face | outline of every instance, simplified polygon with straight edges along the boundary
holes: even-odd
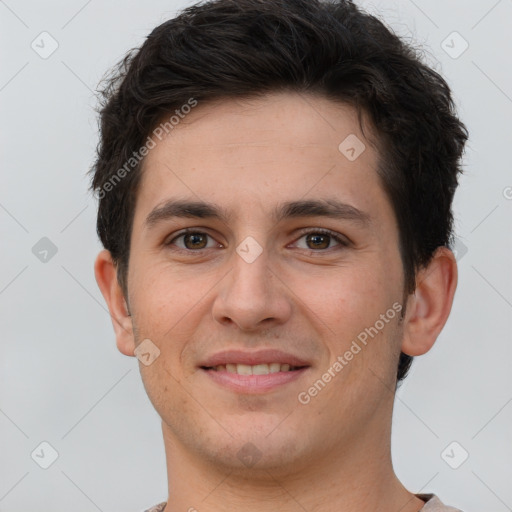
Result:
[[[189,453],[222,467],[245,469],[248,460],[258,460],[258,468],[302,467],[326,457],[348,455],[350,447],[378,442],[388,436],[401,334],[400,314],[404,286],[395,215],[377,175],[378,152],[360,131],[355,109],[316,96],[278,93],[254,100],[227,100],[198,106],[146,156],[134,217],[128,276],[128,297],[137,346],[148,338],[161,353],[150,366],[140,363],[142,378],[149,397],[163,420],[164,435]]]

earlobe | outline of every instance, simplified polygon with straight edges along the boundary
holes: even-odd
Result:
[[[409,296],[404,324],[403,338],[401,350],[406,354],[412,356],[422,355],[431,349],[445,324],[450,313],[457,284],[457,264],[452,251],[446,247],[438,247],[429,265],[420,271],[417,276],[415,292]]]
[[[117,346],[120,352],[129,356],[134,356],[135,343],[131,316],[122,290],[118,282],[116,268],[113,262],[110,252],[107,250],[102,250],[97,256],[94,267],[96,281],[107,304],[112,321],[115,333]]]

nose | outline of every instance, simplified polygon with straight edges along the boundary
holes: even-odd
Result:
[[[219,284],[219,288],[212,307],[212,313],[215,320],[224,325],[234,324],[244,331],[255,331],[283,324],[289,319],[292,311],[291,293],[277,274],[276,270],[271,268],[268,253],[264,250],[254,261],[246,260],[234,251],[229,263],[232,269]]]

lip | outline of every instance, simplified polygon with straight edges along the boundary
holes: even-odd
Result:
[[[280,372],[263,375],[241,375],[224,371],[208,370],[201,367],[200,371],[217,384],[231,391],[240,393],[251,394],[260,394],[272,391],[280,387],[297,380],[310,370],[309,366],[292,371]]]
[[[277,349],[267,349],[255,351],[245,351],[233,349],[219,352],[211,356],[203,362],[198,365],[201,368],[209,368],[221,365],[230,364],[239,364],[254,365],[268,363],[274,363],[287,364],[298,367],[311,366],[310,363],[292,354],[287,353]],[[277,375],[285,372],[279,372],[273,375]]]

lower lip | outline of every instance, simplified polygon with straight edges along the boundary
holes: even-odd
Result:
[[[284,372],[279,372],[261,375],[240,375],[236,373],[230,373],[226,371],[207,370],[201,369],[204,372],[215,382],[224,387],[232,391],[244,393],[251,393],[256,394],[270,391],[300,378],[310,367],[305,367],[297,370]]]

